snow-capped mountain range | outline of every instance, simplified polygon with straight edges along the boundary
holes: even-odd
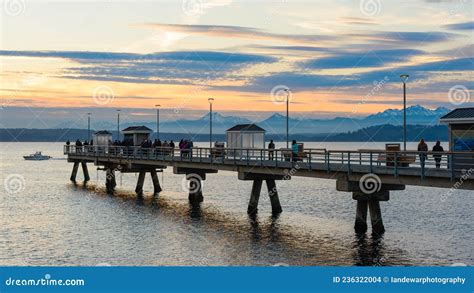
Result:
[[[291,133],[304,134],[331,133],[353,131],[366,127],[385,124],[399,125],[403,124],[403,110],[395,109],[387,109],[385,111],[359,118],[342,117],[338,117],[330,119],[318,119],[290,117],[289,122]],[[286,116],[278,113],[276,113],[266,118],[260,120],[252,121],[246,118],[235,116],[225,116],[217,112],[213,112],[213,129],[214,133],[224,133],[226,129],[238,124],[255,123],[263,128],[270,134],[281,134],[286,132]],[[197,119],[183,119],[172,121],[162,121],[160,124],[160,131],[174,133],[207,133],[209,130],[209,113]],[[419,105],[411,106],[406,108],[407,118],[407,124],[416,125],[435,125],[439,123],[439,118],[451,110],[447,108],[441,107],[432,110]],[[96,121],[93,126],[94,129],[106,129],[115,130],[117,126],[112,123]],[[156,127],[156,121],[146,121],[133,123],[135,125],[144,125],[154,130]],[[132,124],[123,123],[120,128],[124,128]]]

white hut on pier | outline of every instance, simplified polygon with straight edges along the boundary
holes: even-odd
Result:
[[[232,127],[226,131],[227,148],[248,149],[261,149],[265,148],[265,130],[257,125],[255,124],[239,124]],[[236,150],[231,152],[231,154],[238,156],[244,153],[240,152],[242,151]]]
[[[145,140],[149,139],[150,134],[153,133],[151,129],[145,126],[131,126],[122,130],[122,133],[124,137],[124,141],[129,141],[133,142],[133,145],[136,146],[141,145]]]
[[[93,145],[96,146],[108,146],[109,144],[112,140],[112,133],[109,133],[111,132],[105,130],[101,130],[94,133],[93,138]]]

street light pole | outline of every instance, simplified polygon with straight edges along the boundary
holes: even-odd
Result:
[[[212,132],[212,115],[213,117],[212,108],[212,104],[214,100],[213,98],[209,98],[208,100],[210,107],[210,133],[209,144],[209,148],[212,148],[212,139],[213,141]]]
[[[159,131],[160,113],[160,108],[158,107],[162,106],[158,104],[154,106],[157,108],[157,118],[156,122],[157,132],[157,139],[159,139],[159,133],[160,135]]]
[[[119,132],[120,124],[120,109],[117,109],[117,138],[119,142],[120,140],[120,130]]]
[[[91,113],[87,113],[88,117],[88,141],[90,141],[90,119]]]
[[[400,77],[403,83],[403,135],[404,151],[406,151],[407,134],[406,115],[406,83],[409,76],[410,75],[405,74],[401,74]]]
[[[290,89],[288,88],[283,90],[286,92],[286,148],[289,148],[289,101]]]

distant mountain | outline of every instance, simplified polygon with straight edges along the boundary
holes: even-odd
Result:
[[[399,125],[403,125],[403,110],[395,109],[387,109],[387,110],[361,118],[339,117],[328,119],[297,118],[290,115],[289,123],[290,133],[297,134],[308,134],[339,133],[360,130],[358,129],[384,124]],[[254,121],[245,118],[234,116],[225,116],[217,112],[213,112],[213,133],[218,134],[224,134],[225,130],[237,124],[255,123],[267,130],[267,134],[282,134],[286,133],[286,116],[278,113],[273,114],[266,118],[257,119]],[[209,113],[197,119],[182,119],[171,121],[160,121],[160,132],[179,133],[205,134],[209,132]],[[419,105],[411,106],[406,108],[407,118],[407,124],[412,125],[437,125],[440,117],[448,113],[450,109],[440,107],[432,110]],[[94,121],[93,126],[96,129],[100,129],[115,130],[117,126],[112,122]],[[130,123],[122,122],[120,129],[133,125],[144,125],[154,130],[156,129],[156,122],[154,121],[147,121]],[[69,123],[62,123],[55,128],[64,128],[77,127],[77,124]]]
[[[290,139],[295,139],[299,141],[324,141],[328,142],[335,141],[355,141],[402,142],[403,127],[386,124],[384,125],[372,126],[355,131],[342,133],[322,134],[292,134]],[[0,141],[7,142],[14,142],[18,141],[23,142],[63,142],[67,140],[74,141],[77,139],[83,140],[87,139],[87,129],[0,129]],[[409,125],[407,128],[407,141],[419,141],[421,137],[428,141],[433,141],[437,140],[448,141],[448,133],[447,126],[443,125],[430,126],[422,125]],[[191,139],[195,141],[208,141],[209,137],[207,133],[192,135],[186,135],[182,133],[160,133],[161,140],[178,140],[182,138]],[[267,134],[266,140],[282,141],[284,139],[281,135],[271,134]],[[214,134],[213,139],[220,141],[225,141],[225,134]],[[114,137],[117,134],[115,130]]]

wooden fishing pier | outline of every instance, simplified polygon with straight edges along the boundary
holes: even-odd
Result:
[[[474,190],[474,155],[470,152],[445,152],[441,153],[401,151],[361,150],[344,150],[308,149],[302,154],[296,157],[284,149],[275,149],[209,148],[197,147],[183,151],[163,147],[155,148],[111,146],[72,146],[66,145],[63,152],[74,166],[70,179],[75,182],[80,164],[86,181],[90,180],[87,163],[91,163],[107,173],[105,184],[108,192],[113,192],[116,185],[116,172],[139,174],[135,190],[138,195],[143,194],[143,186],[146,174],[150,173],[156,195],[162,191],[157,173],[168,167],[173,167],[173,173],[185,175],[189,182],[189,199],[191,204],[196,205],[203,201],[202,181],[210,174],[226,171],[236,172],[238,180],[253,181],[248,207],[248,214],[256,214],[263,182],[265,181],[271,202],[272,212],[276,214],[282,212],[276,181],[289,180],[295,176],[328,179],[334,179],[336,190],[352,193],[352,198],[357,201],[355,228],[357,233],[367,232],[367,216],[369,211],[373,233],[381,233],[385,232],[380,207],[380,201],[388,201],[392,190],[404,190],[406,185],[444,188],[452,190],[459,189]],[[437,169],[432,156],[440,156],[442,165]],[[425,163],[420,162],[420,156],[426,159]],[[445,194],[455,196],[453,191]]]

